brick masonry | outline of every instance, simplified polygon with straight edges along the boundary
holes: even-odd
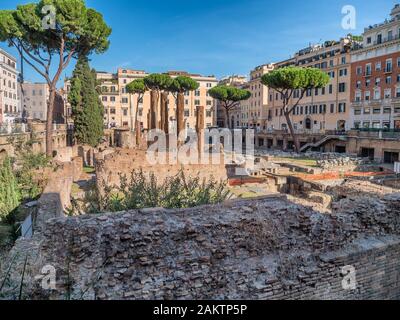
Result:
[[[182,210],[149,209],[111,214],[54,219],[47,222],[42,233],[36,234],[31,241],[19,240],[3,266],[3,273],[17,253],[18,257],[8,282],[11,289],[20,279],[25,257],[29,251],[24,295],[32,299],[128,299],[354,299],[400,299],[400,194],[392,194],[380,199],[369,196],[343,200],[340,210],[330,215],[313,212],[308,208],[291,203],[284,197],[273,197],[229,202],[216,206],[208,206]],[[40,282],[33,280],[43,266],[50,264],[57,269],[57,290],[47,291],[40,288]],[[355,290],[344,290],[342,286],[342,268],[349,265],[355,267],[357,285]]]
[[[146,175],[151,172],[156,174],[158,181],[162,181],[167,177],[175,176],[182,169],[187,176],[195,177],[198,176],[203,179],[203,178],[208,179],[212,177],[217,181],[227,181],[227,172],[224,164],[212,165],[203,165],[201,164],[195,165],[167,164],[163,165],[161,164],[153,165],[148,162],[145,151],[132,149],[117,149],[114,153],[106,155],[102,158],[98,157],[96,163],[97,184],[100,190],[102,190],[104,186],[118,186],[120,183],[120,175],[124,175],[129,178],[131,175],[132,171],[142,169]]]

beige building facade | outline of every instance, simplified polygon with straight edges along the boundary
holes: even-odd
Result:
[[[256,131],[260,131],[265,129],[265,124],[268,119],[268,102],[270,89],[262,84],[261,80],[262,76],[274,70],[274,64],[266,64],[257,67],[250,72],[250,78],[248,83],[246,84],[245,89],[251,92],[251,97],[247,100],[241,102],[241,127],[246,127],[256,129]]]
[[[291,119],[295,130],[300,133],[319,133],[328,130],[334,130],[343,131],[351,129],[350,116],[350,94],[351,76],[350,53],[355,43],[351,38],[344,38],[339,41],[328,41],[321,45],[311,46],[297,52],[294,58],[277,64],[276,63],[275,68],[283,66],[292,65],[302,67],[311,67],[320,69],[329,75],[330,81],[326,87],[318,89],[308,90],[301,101],[298,107],[294,109]],[[268,103],[268,120],[265,127],[267,131],[278,130],[287,130],[288,128],[286,119],[282,112],[283,98],[280,93],[271,90]],[[290,101],[290,105],[294,105],[300,96],[300,91],[296,91]]]
[[[104,123],[107,128],[132,128],[134,121],[134,117],[138,103],[138,96],[126,93],[126,86],[132,81],[146,77],[149,74],[144,71],[119,68],[117,73],[106,73],[98,72],[97,77],[101,84],[101,94],[100,98],[104,106]],[[209,96],[208,90],[217,85],[218,81],[214,76],[203,76],[196,74],[190,74],[186,72],[170,71],[166,73],[173,78],[179,76],[187,76],[197,81],[200,85],[199,89],[195,91],[185,93],[185,107],[184,111],[185,123],[186,128],[195,129],[196,121],[196,116],[195,114],[197,106],[204,106],[205,110],[205,126],[210,127],[214,126],[216,122],[216,105],[214,99]],[[142,100],[139,104],[139,110],[138,114],[142,129],[148,129],[148,113],[150,109],[150,92],[146,92]],[[176,104],[175,97],[170,93],[168,97],[170,128],[172,130],[176,127]]]
[[[231,86],[238,88],[247,89],[248,84],[248,80],[246,76],[240,75],[230,75],[232,76],[225,77],[220,80],[218,85]],[[229,111],[230,117],[229,121],[231,122],[230,125],[231,128],[236,128],[241,127],[242,123],[241,121],[242,115],[242,109],[241,104],[237,104],[233,109]],[[226,116],[226,111],[224,107],[220,106],[219,102],[217,102],[217,127],[227,127],[226,123],[228,120]]]

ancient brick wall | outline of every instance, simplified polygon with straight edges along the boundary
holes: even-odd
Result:
[[[164,165],[160,164],[154,165],[148,162],[145,151],[130,149],[117,149],[114,153],[104,156],[102,161],[99,156],[96,162],[96,167],[97,183],[101,191],[104,185],[111,186],[115,185],[118,186],[120,182],[120,174],[124,175],[129,178],[133,170],[137,170],[141,169],[146,173],[154,172],[161,183],[166,178],[178,174],[180,170],[183,170],[186,175],[193,177],[199,175],[199,177],[208,179],[211,177],[218,181],[227,181],[227,172],[224,164],[212,165],[204,165],[200,164],[196,165],[166,164]]]
[[[49,220],[42,234],[36,234],[32,241],[20,240],[10,254],[10,259],[4,264],[4,268],[8,267],[11,260],[17,253],[20,258],[12,269],[10,288],[17,283],[24,264],[24,253],[29,252],[24,295],[37,299],[62,299],[69,297],[76,299],[400,299],[400,194],[393,194],[381,199],[364,198],[343,200],[340,211],[330,215],[313,212],[309,209],[292,203],[283,197],[231,202],[216,206],[209,206],[183,210],[151,209],[110,214]],[[44,265],[53,265],[57,272],[57,290],[49,291],[41,289],[40,282],[33,280]],[[347,266],[355,269],[356,289],[344,289],[342,269]]]

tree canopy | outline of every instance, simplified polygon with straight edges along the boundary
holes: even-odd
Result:
[[[42,0],[37,3],[31,3],[17,6],[16,10],[0,10],[0,41],[5,42],[17,49],[22,59],[44,78],[49,86],[49,106],[47,112],[46,141],[46,151],[48,155],[52,155],[52,142],[53,114],[57,84],[63,71],[67,68],[72,58],[77,58],[95,53],[103,53],[108,49],[111,30],[104,21],[102,15],[96,11],[86,7],[84,0]],[[54,75],[52,73],[54,65]]]
[[[101,14],[92,9],[86,7],[84,0],[42,0],[38,3],[33,3],[17,6],[16,10],[0,10],[0,40],[7,42],[17,48],[24,57],[24,60],[29,64],[34,64],[36,70],[50,82],[50,70],[51,60],[50,56],[55,54],[62,56],[62,66],[65,68],[72,57],[78,58],[81,55],[88,55],[92,53],[103,53],[109,48],[109,42],[108,38],[111,33],[111,29],[106,25]],[[46,6],[53,6],[55,14],[54,26],[49,25],[46,29],[46,24],[43,23],[47,13]]]
[[[136,79],[127,85],[126,88],[127,92],[131,94],[144,94],[147,90],[144,79]]]
[[[293,138],[296,151],[300,152],[300,143],[296,133],[290,116],[295,108],[299,105],[307,90],[324,87],[329,83],[330,79],[327,73],[315,68],[309,68],[295,67],[291,66],[274,70],[262,76],[261,82],[266,86],[282,94],[283,98],[283,102],[282,109],[285,116],[288,127]],[[294,92],[299,89],[299,94],[294,102],[290,104],[290,100],[294,97]]]
[[[213,98],[220,101],[224,102],[228,104],[234,104],[241,101],[246,100],[247,100],[251,97],[251,93],[250,91],[234,87],[222,85],[213,88],[209,90],[209,95]]]
[[[183,93],[187,91],[193,91],[198,89],[200,85],[198,82],[191,78],[186,76],[179,76],[174,79],[173,80],[170,86],[169,91],[172,92]]]
[[[144,78],[144,83],[147,88],[151,90],[155,90],[159,91],[168,89],[170,87],[173,80],[172,79],[169,75],[165,74],[150,74],[150,75]]]
[[[274,89],[280,92],[284,92],[290,90],[294,90],[298,89],[302,90],[306,90],[314,88],[320,88],[324,87],[328,84],[330,79],[328,75],[324,72],[319,69],[313,68],[289,67],[277,69],[266,74],[261,79],[262,83],[272,89]]]

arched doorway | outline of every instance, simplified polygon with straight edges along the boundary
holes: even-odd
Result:
[[[311,130],[312,128],[312,122],[310,118],[306,118],[305,121],[305,129],[307,130]]]

